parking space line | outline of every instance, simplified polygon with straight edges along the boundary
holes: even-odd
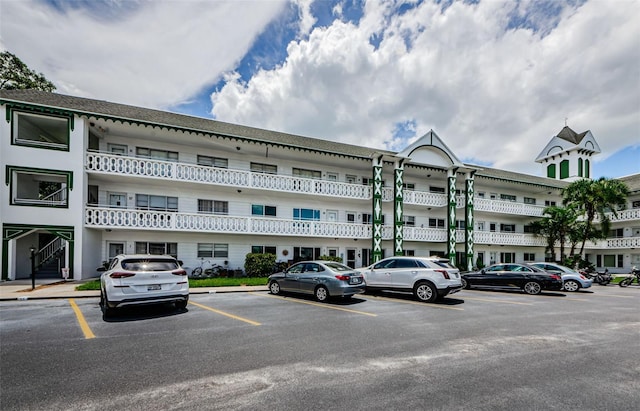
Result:
[[[74,299],[69,299],[69,302],[75,314],[81,329],[86,339],[91,339],[95,337],[84,316],[75,302]]]
[[[194,305],[198,307],[230,318],[248,323],[252,325],[258,326],[262,324],[261,323],[254,321],[222,311],[191,301],[189,301],[189,305]]]
[[[466,300],[478,301],[487,302],[492,302],[509,304],[524,305],[528,305],[530,306],[534,304],[530,303],[526,303],[522,302],[510,301],[495,299],[489,299],[473,297],[468,297],[464,296],[463,298]]]
[[[440,304],[430,304],[422,302],[414,301],[410,301],[385,297],[381,297],[366,295],[367,298],[377,299],[379,300],[395,302],[418,305],[425,307],[429,307],[454,310],[463,311],[465,310],[463,308],[455,307],[448,306]]]
[[[305,304],[331,309],[348,312],[370,316],[377,317],[377,314],[361,311],[355,310],[329,305],[325,303],[319,303],[308,301],[303,300],[291,299],[274,295],[268,294],[263,294],[255,293],[251,292],[250,294],[267,297],[275,298],[298,303]]]

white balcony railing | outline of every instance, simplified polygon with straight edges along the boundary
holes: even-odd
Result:
[[[523,215],[539,217],[543,217],[543,211],[545,207],[543,206],[508,201],[480,198],[474,198],[474,211],[479,211],[492,212],[504,214]]]

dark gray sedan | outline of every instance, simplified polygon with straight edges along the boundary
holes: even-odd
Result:
[[[563,282],[562,278],[559,274],[546,272],[532,265],[526,264],[504,263],[506,264],[494,264],[477,272],[463,273],[461,277],[463,287],[468,289],[477,286],[484,287],[513,288],[517,288],[521,289],[528,294],[540,294],[542,290],[559,291],[563,289]]]
[[[341,263],[322,260],[324,261],[306,261],[297,263],[282,272],[270,275],[268,285],[270,293],[277,295],[283,292],[290,292],[314,295],[317,300],[323,302],[330,297],[342,297],[349,298],[355,294],[364,293],[365,285],[363,277],[359,272]]]

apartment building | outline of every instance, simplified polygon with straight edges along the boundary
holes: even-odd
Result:
[[[351,267],[361,267],[388,255],[446,255],[465,271],[479,263],[535,261],[558,256],[545,256],[545,239],[532,235],[529,224],[542,216],[544,206],[561,203],[561,190],[573,180],[591,176],[591,157],[601,151],[590,131],[579,134],[565,127],[534,160],[541,164],[541,177],[462,163],[439,135],[431,131],[398,153],[260,129],[150,109],[31,90],[0,91],[0,155],[4,184],[0,192],[2,279],[28,278],[32,259],[41,275],[67,273],[73,279],[96,277],[101,264],[119,253],[171,254],[184,262],[187,268],[216,263],[231,269],[242,268],[248,252],[273,252],[279,261],[290,262],[324,256],[340,256]],[[621,178],[631,190],[628,206],[613,219],[611,237],[586,246],[588,260],[613,272],[628,272],[631,266],[640,264],[640,174]]]

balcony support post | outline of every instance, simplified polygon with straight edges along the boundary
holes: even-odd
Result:
[[[372,212],[372,262],[374,263],[382,259],[382,182],[383,160],[383,155],[378,156],[373,158],[373,179]]]
[[[474,266],[473,257],[474,259],[474,178],[475,170],[467,173],[465,181],[466,190],[465,191],[465,200],[466,205],[465,210],[465,247],[466,263],[463,269],[470,271],[472,271]]]
[[[456,176],[457,168],[448,169],[448,201],[447,228],[448,226],[447,241],[448,247],[447,252],[447,256],[452,263],[456,263],[456,196]]]
[[[404,229],[403,204],[403,177],[404,171],[403,167],[404,159],[399,159],[395,161],[394,178],[395,183],[394,186],[394,255],[401,256],[404,254],[403,247]]]

